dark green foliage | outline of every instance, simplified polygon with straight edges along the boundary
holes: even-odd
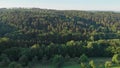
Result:
[[[39,57],[35,56],[34,57],[32,60],[33,65],[37,63],[38,63],[38,58]]]
[[[43,64],[47,63],[48,58],[46,57],[48,56],[44,55],[41,60],[41,61]]]
[[[23,68],[22,65],[15,62],[11,62],[8,66],[8,68]]]
[[[10,60],[15,61],[17,61],[21,55],[21,48],[17,47],[14,47],[7,49],[2,52],[7,55],[10,59]]]
[[[64,61],[69,61],[70,60],[70,56],[68,55],[66,55],[64,59],[66,60]]]
[[[52,60],[53,64],[56,64],[54,65],[58,68],[61,68],[64,63],[64,58],[60,55],[55,55]]]
[[[26,66],[27,65],[29,61],[27,56],[25,55],[21,56],[19,59],[19,63],[23,65],[24,66]]]
[[[29,62],[26,68],[33,68],[35,65],[33,62]]]
[[[88,61],[88,57],[84,54],[82,54],[79,59],[80,62],[87,62]]]
[[[6,54],[1,54],[0,58],[0,62],[1,62],[0,66],[7,66],[10,62],[10,60]]]

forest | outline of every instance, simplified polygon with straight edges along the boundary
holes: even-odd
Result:
[[[74,64],[78,64],[78,68],[120,68],[120,13],[118,12],[102,11],[88,11],[68,10],[55,10],[49,9],[29,8],[30,9],[24,8],[14,8],[10,9],[2,8],[0,10],[0,68],[76,68],[74,67],[63,67],[65,66]],[[96,61],[93,61],[95,60],[90,58],[107,58],[108,60],[104,59],[102,60],[107,60],[101,63],[103,64],[94,64],[100,60]],[[33,67],[37,64],[41,65],[41,67]],[[54,66],[52,67],[42,67],[43,65],[46,66]]]

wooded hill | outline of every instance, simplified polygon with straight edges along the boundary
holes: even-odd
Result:
[[[8,9],[2,8],[4,9],[0,9],[0,51],[1,57],[4,53],[10,60],[11,61],[18,61],[21,57],[25,56],[29,59],[27,60],[30,61],[36,56],[37,56],[39,60],[46,56],[48,60],[49,59],[55,55],[58,54],[58,55],[62,55],[64,58],[67,54],[71,57],[80,57],[80,55],[85,54],[89,57],[110,57],[115,53],[119,53],[120,47],[120,13],[113,12],[93,11],[87,11],[59,10],[53,10],[43,9],[33,8],[29,9],[19,8]]]

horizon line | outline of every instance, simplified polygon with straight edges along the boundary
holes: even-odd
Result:
[[[0,7],[0,9],[21,9],[19,8],[24,9],[31,9],[36,8],[37,9],[41,9],[54,10],[67,11],[96,11],[101,12],[99,11],[108,12],[120,12],[120,10],[104,10],[92,9],[61,9],[51,8],[47,8],[35,7]]]

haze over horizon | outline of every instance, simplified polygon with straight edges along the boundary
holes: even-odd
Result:
[[[18,0],[0,0],[0,8],[38,8],[49,9],[64,10],[93,10],[108,11],[120,11],[120,0],[70,0],[72,1],[68,0],[62,0],[58,1],[54,0],[26,0],[22,1]]]

